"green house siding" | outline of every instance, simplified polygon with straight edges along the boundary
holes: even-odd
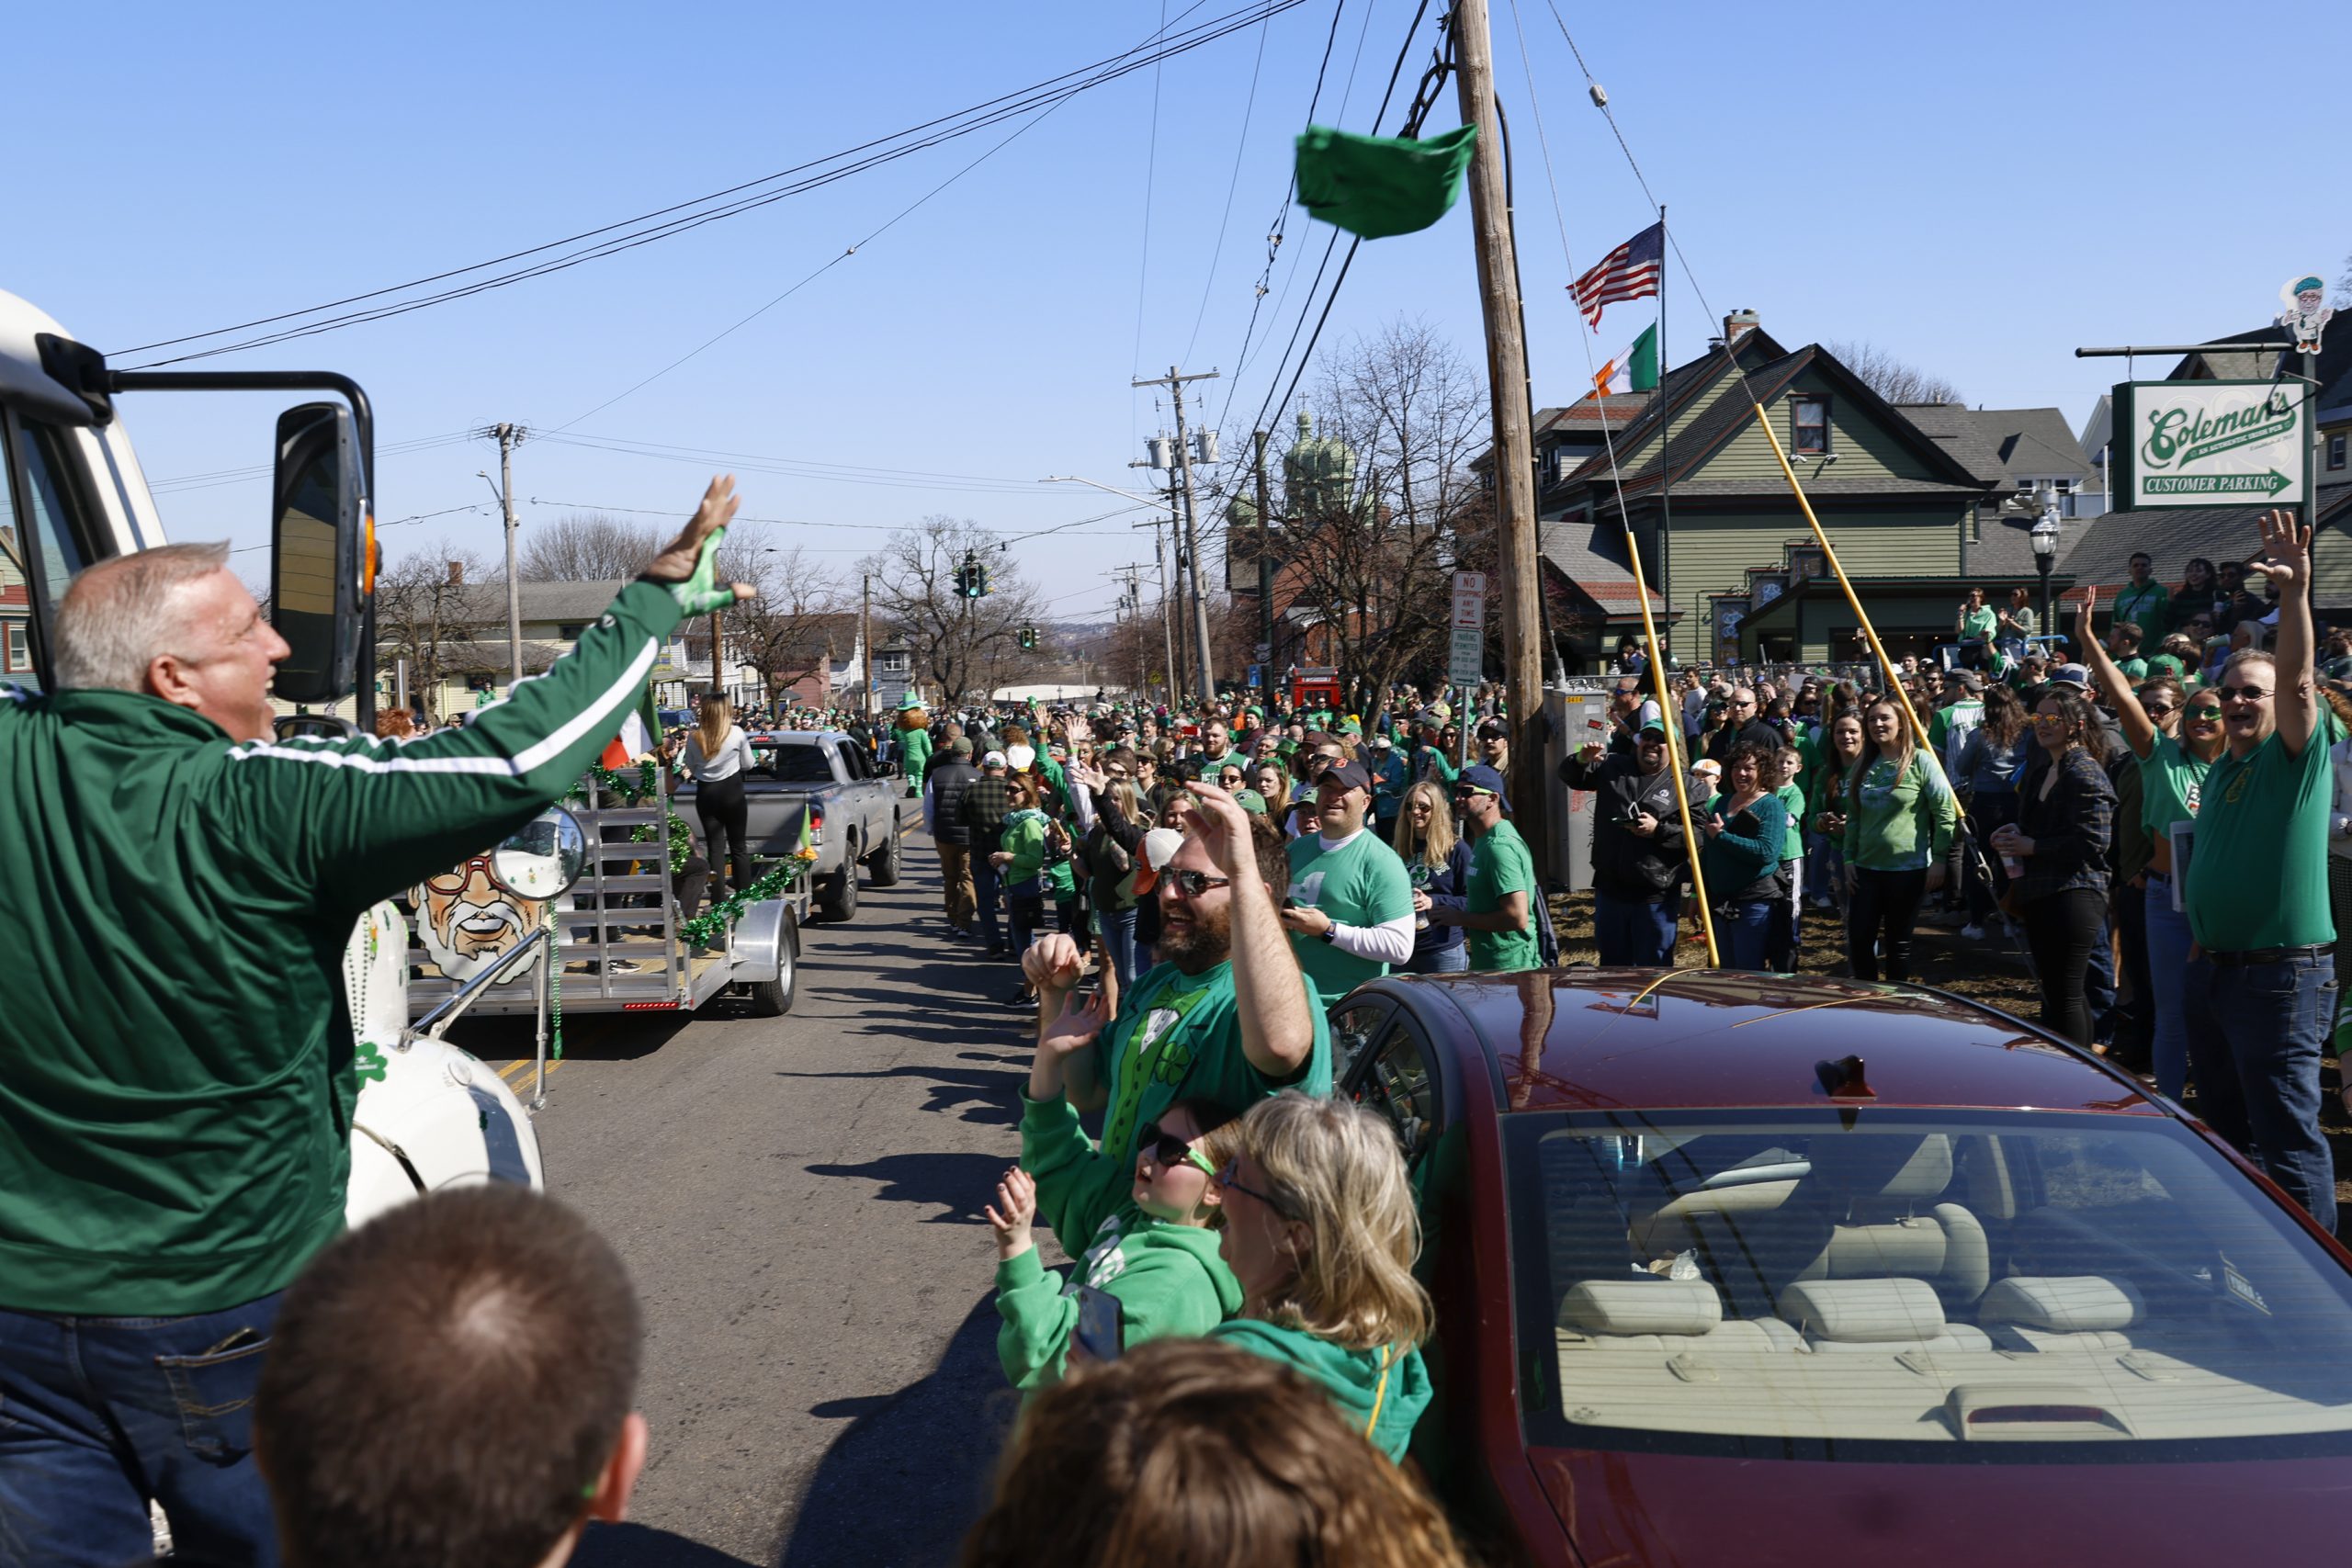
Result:
[[[1769,400],[1767,406],[1774,431],[1807,485],[1817,477],[1850,485],[1859,481],[1891,479],[1949,481],[1949,476],[1931,471],[1923,458],[1875,423],[1854,415],[1851,402],[1814,374],[1800,375],[1791,389]],[[1707,459],[1693,477],[1700,479],[1738,480],[1785,485],[1785,478],[1752,413],[1722,448]],[[1825,396],[1829,401],[1830,451],[1838,461],[1825,466],[1815,456],[1798,460],[1793,447],[1792,399]]]
[[[1673,655],[1686,660],[1712,659],[1715,651],[1714,628],[1705,621],[1713,594],[1745,592],[1747,569],[1780,566],[1790,543],[1812,544],[1812,533],[1792,502],[1786,508],[1732,513],[1702,512],[1678,504],[1670,540],[1672,599],[1683,616],[1673,633]],[[1935,511],[1882,511],[1845,515],[1815,503],[1839,559],[1850,576],[1958,575],[1962,507],[1953,503]]]

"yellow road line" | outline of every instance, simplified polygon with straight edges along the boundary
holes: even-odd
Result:
[[[522,1081],[523,1077],[528,1075],[534,1064],[534,1058],[522,1058],[498,1069],[498,1076],[511,1087]],[[561,1066],[564,1059],[551,1059],[548,1065],[548,1070],[550,1075]]]

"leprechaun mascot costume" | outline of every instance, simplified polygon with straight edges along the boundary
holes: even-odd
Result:
[[[898,717],[903,773],[908,784],[906,794],[910,797],[921,796],[933,747],[928,714],[916,694],[910,690],[903,697]]]

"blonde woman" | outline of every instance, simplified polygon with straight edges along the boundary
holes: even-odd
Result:
[[[1465,908],[1470,858],[1469,843],[1456,834],[1451,804],[1440,784],[1426,779],[1408,787],[1398,812],[1392,845],[1407,866],[1414,889],[1415,942],[1412,956],[1403,967],[1408,974],[1464,973],[1468,969],[1468,951],[1463,927],[1431,922],[1427,915],[1430,907]]]
[[[1432,1391],[1418,1347],[1432,1331],[1433,1307],[1411,1271],[1420,1236],[1406,1166],[1394,1132],[1375,1112],[1344,1100],[1288,1090],[1255,1105],[1238,1123],[1237,1146],[1216,1177],[1226,1220],[1219,1253],[1242,1286],[1240,1314],[1212,1331],[1211,1337],[1292,1366],[1324,1388],[1351,1427],[1394,1460],[1400,1460]]]
[[[740,889],[752,881],[744,784],[744,773],[757,765],[748,737],[733,721],[731,706],[725,694],[713,690],[702,697],[697,728],[690,733],[680,771],[696,783],[695,807],[702,825],[707,856],[720,885],[711,888],[713,897],[723,897],[728,886]],[[724,875],[731,869],[731,884]]]

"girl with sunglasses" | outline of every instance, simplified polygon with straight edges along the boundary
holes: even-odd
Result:
[[[1023,1100],[1021,1163],[1005,1173],[984,1212],[996,1238],[1000,1361],[1012,1385],[1026,1392],[1059,1382],[1068,1368],[1081,1316],[1081,1289],[1103,1292],[1117,1303],[1121,1348],[1165,1336],[1201,1337],[1241,1307],[1242,1288],[1221,1255],[1216,1224],[1224,1199],[1211,1174],[1237,1144],[1232,1111],[1199,1098],[1174,1100],[1140,1131],[1132,1162],[1102,1154],[1062,1093],[1061,1055],[1040,1046]],[[1041,1216],[1076,1262],[1067,1280],[1042,1267],[1031,1228]]]
[[[2206,774],[2225,746],[2220,696],[2203,689],[2184,696],[2177,682],[2155,678],[2134,691],[2130,681],[2088,630],[2098,598],[2096,588],[2086,594],[2076,629],[2087,663],[2119,719],[2124,740],[2138,761],[2142,791],[2141,820],[2150,838],[2151,859],[2137,897],[2143,900],[2154,1024],[2151,1050],[2158,1091],[2177,1102],[2188,1081],[2187,978],[2192,937],[2185,908],[2176,907],[2172,828],[2196,819]]]
[[[1210,1337],[1288,1364],[1325,1388],[1351,1427],[1392,1459],[1401,1460],[1416,1421],[1430,1399],[1430,1384],[1418,1348],[1432,1329],[1433,1305],[1412,1272],[1420,1235],[1405,1160],[1392,1128],[1374,1111],[1346,1100],[1288,1090],[1256,1104],[1236,1125],[1236,1146],[1216,1177],[1225,1212],[1220,1251],[1245,1292],[1238,1316],[1215,1328]]]

